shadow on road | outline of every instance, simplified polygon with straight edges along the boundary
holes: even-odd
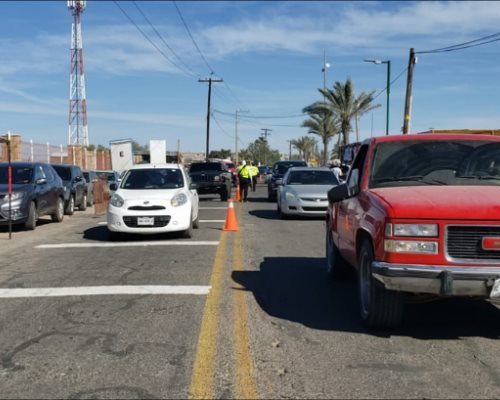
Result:
[[[260,266],[260,271],[233,271],[231,278],[253,294],[260,307],[271,316],[299,323],[315,329],[366,333],[382,337],[397,336],[407,336],[422,339],[455,339],[461,337],[477,336],[491,338],[500,338],[500,310],[487,301],[463,299],[445,299],[423,304],[406,304],[404,322],[400,328],[390,331],[369,331],[364,325],[359,315],[356,282],[352,280],[341,282],[332,282],[326,275],[325,258],[285,257],[266,257]]]
[[[147,241],[166,240],[179,239],[179,232],[171,232],[159,234],[146,235],[132,234],[125,234],[118,237],[111,238],[108,230],[106,226],[95,226],[85,230],[83,234],[83,238],[87,240],[109,242],[120,242],[135,241],[133,242]]]

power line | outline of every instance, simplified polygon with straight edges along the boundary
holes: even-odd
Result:
[[[397,77],[390,82],[390,86],[391,86],[409,69],[407,68],[405,68]],[[374,96],[372,100],[374,100],[387,90],[387,87],[386,87],[383,89],[378,93]]]
[[[215,117],[212,112],[212,117],[218,126],[224,134],[229,137],[233,139],[234,139],[234,135],[229,134],[221,125],[216,117]]]
[[[215,73],[213,69],[208,62],[204,56],[194,38],[191,33],[191,32],[186,22],[183,17],[183,16],[180,10],[177,5],[175,0],[172,1],[182,22],[186,30],[198,52],[203,60],[207,66],[211,74]]]
[[[181,71],[185,73],[185,71],[180,68],[176,63],[161,50],[149,37],[135,22],[128,14],[118,3],[116,0],[113,0],[114,3],[126,17],[136,28],[153,47],[167,60],[173,65]]]
[[[304,117],[304,114],[297,114],[295,115],[275,116],[246,116],[243,118],[260,119],[284,119],[291,118]],[[219,110],[215,110],[213,111],[223,115],[233,116],[233,113],[224,112]]]
[[[139,6],[136,2],[137,1],[132,1],[134,5],[151,27],[158,37],[163,43],[172,53],[177,59],[192,76],[196,76],[199,75],[195,73],[176,53],[173,49],[166,41],[163,37],[158,31]]]
[[[443,52],[447,52],[465,49],[468,48],[475,47],[494,42],[500,40],[500,32],[480,38],[470,41],[454,45],[436,49],[423,51],[416,51],[415,54],[426,54]]]

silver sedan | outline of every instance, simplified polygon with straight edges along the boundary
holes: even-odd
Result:
[[[306,216],[325,216],[328,204],[327,195],[328,190],[339,184],[339,182],[332,170],[326,167],[293,167],[288,170],[283,179],[277,181],[278,187],[277,206],[277,210],[281,218],[286,219],[289,215]]]

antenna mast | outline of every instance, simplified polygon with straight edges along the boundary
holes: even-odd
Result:
[[[86,0],[67,0],[67,5],[72,14],[73,18],[71,37],[70,58],[70,86],[69,109],[69,129],[68,144],[77,144],[85,146],[89,146],[86,103],[85,85],[83,55],[83,49],[80,17],[86,6]]]

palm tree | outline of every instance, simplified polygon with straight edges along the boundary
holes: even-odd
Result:
[[[308,162],[312,155],[317,144],[315,139],[307,136],[303,136],[298,139],[292,140],[291,144],[299,151],[299,153],[304,160],[304,161]]]
[[[328,143],[339,131],[339,120],[333,112],[325,108],[325,104],[323,102],[323,108],[312,108],[316,103],[303,109],[303,112],[308,113],[310,118],[302,122],[302,127],[309,127],[308,133],[317,135],[320,137],[323,144],[323,165],[328,164]]]
[[[349,144],[349,134],[352,130],[351,122],[352,118],[360,117],[375,108],[380,107],[380,104],[373,104],[375,90],[368,92],[363,92],[358,96],[355,95],[352,79],[348,77],[344,85],[343,83],[336,81],[333,89],[321,88],[317,90],[324,96],[325,101],[318,101],[307,107],[302,111],[312,114],[328,111],[337,116],[340,122],[340,131],[342,135],[343,145]]]

